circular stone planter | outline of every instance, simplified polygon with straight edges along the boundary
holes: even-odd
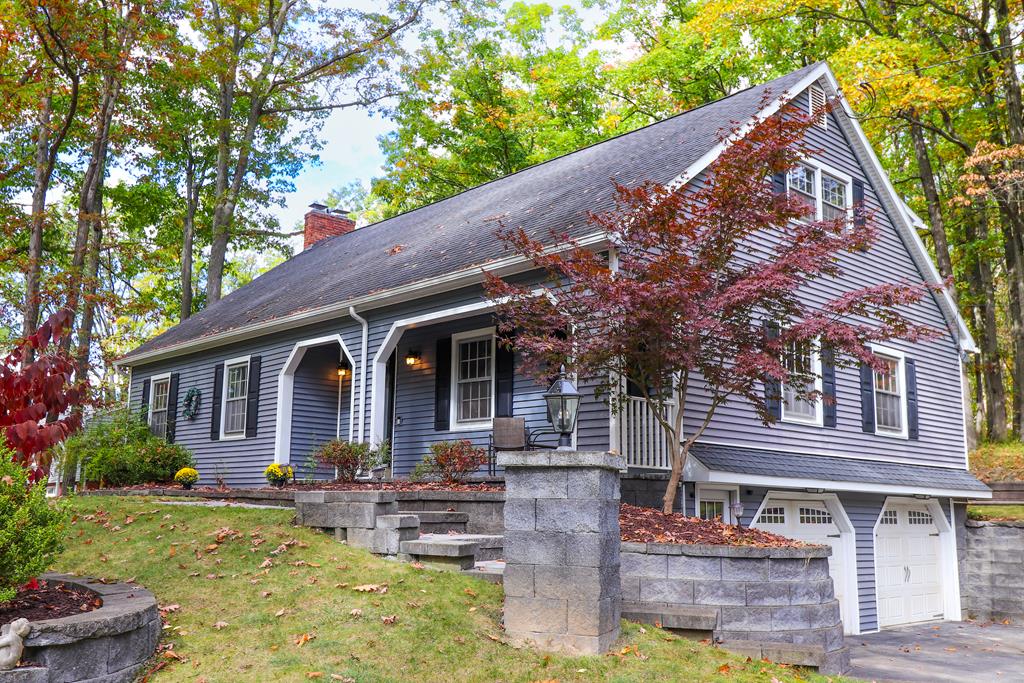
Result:
[[[156,600],[152,593],[140,587],[122,583],[104,584],[87,578],[56,574],[45,574],[43,579],[95,592],[103,601],[103,605],[95,610],[62,618],[32,622],[32,630],[26,639],[22,660],[34,665],[0,672],[0,683],[73,683],[84,681],[91,683],[130,683],[156,649],[162,627]]]

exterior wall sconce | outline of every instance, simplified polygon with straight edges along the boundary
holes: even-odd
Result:
[[[350,367],[346,361],[340,361],[337,366],[337,375],[339,379],[342,379],[348,375],[350,371]]]
[[[740,525],[742,516],[745,510],[745,506],[744,503],[738,499],[731,503],[729,507],[736,525]]]
[[[410,349],[407,353],[405,357],[405,364],[408,366],[413,366],[420,362],[421,357],[419,351]]]

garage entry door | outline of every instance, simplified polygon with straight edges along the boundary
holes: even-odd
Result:
[[[848,559],[845,555],[845,550],[840,531],[823,501],[777,498],[773,496],[766,501],[763,508],[752,526],[790,538],[811,543],[831,546],[832,554],[829,558],[829,568],[834,587],[835,596],[839,601],[841,611],[848,609],[845,600],[846,573],[848,569]]]
[[[942,618],[944,612],[940,565],[940,536],[931,513],[926,506],[921,505],[889,503],[884,509],[876,527],[875,538],[875,552],[878,616],[879,626],[883,627]]]

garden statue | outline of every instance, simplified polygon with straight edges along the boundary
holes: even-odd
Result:
[[[31,625],[26,618],[19,618],[9,624],[7,634],[0,636],[0,671],[8,670],[15,668],[20,660],[24,647],[24,639],[31,632]]]

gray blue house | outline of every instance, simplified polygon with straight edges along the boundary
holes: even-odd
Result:
[[[808,108],[840,93],[827,65],[817,64],[658,123],[538,165],[363,229],[317,205],[307,217],[307,249],[120,360],[131,372],[130,403],[145,410],[154,429],[194,450],[204,483],[220,475],[232,486],[263,485],[262,470],[272,461],[296,465],[300,476],[314,446],[330,438],[393,443],[395,476],[407,475],[434,441],[466,438],[486,446],[494,417],[523,416],[531,428],[544,428],[543,390],[518,371],[518,358],[495,346],[493,306],[482,293],[482,269],[527,281],[537,276],[528,262],[506,251],[493,234],[499,222],[543,239],[555,227],[596,250],[613,250],[607,234],[594,233],[586,215],[613,207],[613,181],[698,182],[721,149],[719,133],[733,124],[772,114],[787,100]],[[857,633],[908,622],[961,618],[955,530],[966,498],[988,497],[988,490],[967,472],[961,359],[976,348],[949,295],[939,293],[913,307],[912,318],[946,332],[940,339],[915,344],[896,342],[874,349],[890,365],[887,373],[828,367],[810,350],[805,356],[836,403],[806,403],[782,393],[777,424],[766,428],[742,402],[722,407],[688,464],[681,499],[687,513],[731,520],[733,502],[744,504],[740,522],[834,547],[831,568],[847,632]],[[824,216],[846,211],[861,200],[877,217],[881,241],[868,252],[845,256],[846,281],[808,287],[807,298],[820,301],[840,289],[903,279],[942,282],[917,234],[921,223],[900,199],[842,98],[838,108],[810,132],[810,146],[824,150],[787,179],[787,191],[805,194]],[[639,398],[616,415],[590,394],[583,401],[574,441],[580,449],[616,449],[626,455],[632,473],[664,470],[668,467],[666,445]],[[685,407],[692,427],[703,397],[696,391]],[[183,415],[184,398],[198,395],[198,408],[190,419]]]

